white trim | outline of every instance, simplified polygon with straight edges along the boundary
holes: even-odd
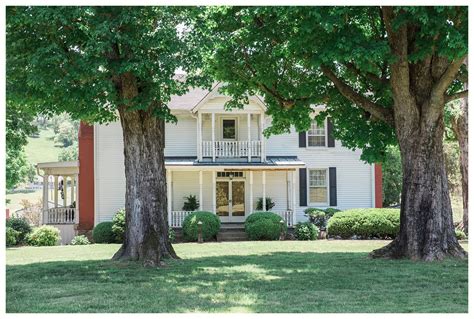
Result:
[[[197,166],[189,165],[166,165],[166,169],[180,170],[187,171],[197,171],[201,170],[205,171],[222,170],[231,170],[248,171],[252,170],[255,171],[261,171],[265,170],[269,171],[276,170],[295,170],[299,168],[303,168],[306,166],[303,164],[293,165],[271,166],[255,165],[249,166],[251,165],[240,166],[220,165],[216,163],[212,163],[216,165],[201,165]]]
[[[372,206],[374,209],[375,207],[376,202],[375,187],[375,165],[371,163],[370,168],[371,188]]]
[[[199,172],[199,209],[202,210],[203,210],[202,204],[203,202],[203,172],[201,169]]]
[[[262,210],[265,211],[266,211],[266,177],[266,171],[262,171]]]
[[[248,208],[249,206],[249,213],[250,215],[253,211],[253,171],[250,171],[249,174],[249,200],[250,202]]]
[[[307,187],[307,202],[308,206],[328,206],[329,208],[330,198],[329,175],[329,168],[326,168],[308,167],[306,171],[307,177],[306,185]],[[310,202],[310,170],[325,170],[326,172],[326,181],[327,197],[327,201],[325,202]]]

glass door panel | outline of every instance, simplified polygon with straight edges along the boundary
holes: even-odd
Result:
[[[229,217],[229,182],[227,181],[217,181],[216,184],[216,205],[217,215],[225,217]]]
[[[231,182],[232,186],[232,199],[231,203],[232,207],[232,216],[245,216],[245,182],[243,181],[233,181]]]

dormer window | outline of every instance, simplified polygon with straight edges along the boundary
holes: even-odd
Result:
[[[308,146],[311,147],[325,147],[326,145],[326,122],[322,122],[324,123],[320,126],[314,119],[313,121],[310,128],[311,129],[307,132]]]

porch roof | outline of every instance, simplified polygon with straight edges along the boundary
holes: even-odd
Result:
[[[268,156],[264,162],[249,162],[239,159],[224,159],[213,162],[209,161],[199,162],[196,157],[165,157],[165,165],[172,167],[230,167],[253,168],[293,168],[304,167],[306,164],[295,156]]]

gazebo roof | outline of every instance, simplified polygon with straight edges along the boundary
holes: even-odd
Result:
[[[64,162],[50,162],[38,163],[36,166],[37,170],[43,170],[44,173],[48,175],[71,175],[78,174],[79,172],[79,162],[77,161],[66,161]]]

